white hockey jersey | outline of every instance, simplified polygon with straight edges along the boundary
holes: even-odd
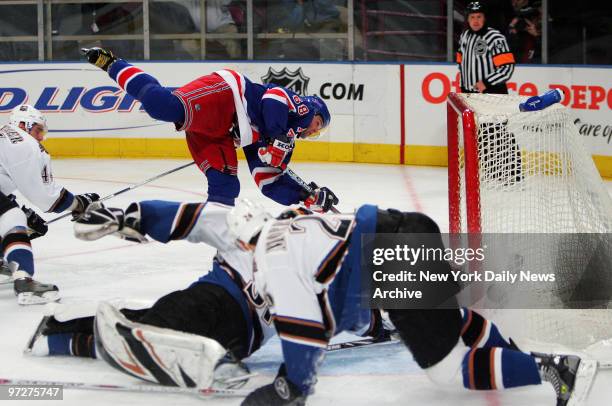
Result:
[[[319,347],[324,349],[335,330],[335,318],[329,302],[327,292],[347,253],[350,242],[349,237],[355,225],[355,215],[310,215],[284,220],[279,220],[266,224],[259,239],[255,253],[257,270],[256,287],[259,292],[264,292],[272,305],[271,309],[279,336],[283,339],[295,343]]]
[[[263,298],[258,295],[253,283],[253,255],[238,248],[234,239],[230,236],[226,220],[226,216],[231,207],[219,203],[207,202],[202,209],[193,228],[185,239],[191,242],[196,243],[200,242],[205,243],[217,249],[218,251],[214,261],[212,271],[200,278],[202,282],[216,283],[224,287],[242,305],[246,305],[248,309],[253,310],[257,313],[259,326],[251,326],[256,330],[261,329],[261,336],[253,333],[252,342],[254,350],[262,345],[276,333],[272,325],[270,313]],[[240,295],[235,294],[236,288],[240,289]]]
[[[268,222],[260,234],[255,251],[255,277],[256,287],[269,304],[275,328],[281,340],[286,377],[304,393],[308,393],[316,381],[316,370],[331,337],[341,331],[364,332],[376,327],[376,318],[380,317],[380,313],[362,305],[361,278],[361,237],[363,233],[375,233],[377,218],[377,206],[365,205],[360,207],[354,215],[310,215]]]
[[[49,212],[53,210],[66,192],[64,188],[56,184],[52,175],[51,162],[51,157],[40,143],[27,133],[17,127],[8,124],[0,127],[0,191],[6,195],[10,194],[18,190],[32,203],[45,212]]]

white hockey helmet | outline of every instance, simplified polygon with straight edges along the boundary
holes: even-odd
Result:
[[[45,116],[41,112],[30,105],[24,104],[18,106],[13,109],[9,118],[9,124],[13,125],[17,127],[22,121],[25,125],[26,132],[30,133],[32,129],[36,124],[40,125],[43,129],[43,136],[47,131],[47,124]]]
[[[262,205],[253,202],[247,199],[240,199],[234,208],[228,212],[226,218],[229,230],[231,236],[236,239],[238,244],[241,248],[245,248],[245,244],[248,244],[262,229],[265,223],[273,219],[273,218],[265,209]]]

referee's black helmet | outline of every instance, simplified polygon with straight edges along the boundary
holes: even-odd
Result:
[[[483,4],[479,1],[472,1],[467,4],[466,9],[466,16],[472,13],[485,13],[485,8]]]

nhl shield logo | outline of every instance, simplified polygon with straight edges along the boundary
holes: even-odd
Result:
[[[266,75],[260,78],[264,84],[272,83],[287,88],[302,96],[308,95],[307,88],[310,78],[305,76],[301,68],[299,68],[295,71],[291,71],[285,67],[280,71],[276,71],[270,67]]]
[[[487,50],[487,44],[484,40],[480,39],[478,39],[475,44],[474,47],[474,51],[476,55],[482,55],[486,54]]]

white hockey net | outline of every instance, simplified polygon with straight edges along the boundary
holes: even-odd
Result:
[[[596,233],[612,233],[612,201],[591,158],[578,133],[569,110],[558,104],[537,112],[519,112],[518,105],[526,98],[518,96],[469,94],[450,94],[448,105],[449,170],[449,208],[451,232],[514,233],[551,233],[538,244],[528,243],[517,236],[509,247],[505,263],[516,262],[515,268],[525,267],[545,272],[549,269],[557,275],[556,288],[536,292],[553,308],[574,305],[589,297],[583,306],[596,308],[580,310],[501,310],[488,313],[507,334],[540,342],[560,344],[571,348],[580,349],[612,337],[612,268],[590,263],[594,256],[610,258],[612,251],[608,238],[599,238]],[[593,289],[598,290],[595,301],[591,300]],[[590,239],[576,233],[593,233]]]

